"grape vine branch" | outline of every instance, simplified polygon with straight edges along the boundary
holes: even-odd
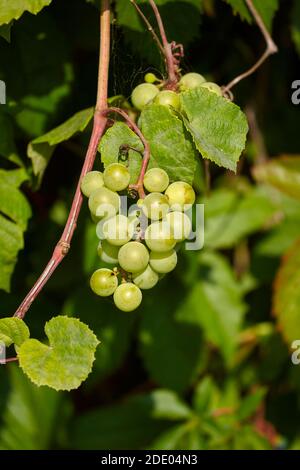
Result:
[[[257,24],[265,40],[266,44],[266,49],[262,55],[255,64],[246,71],[236,77],[231,81],[223,88],[223,92],[226,93],[230,92],[231,89],[241,81],[246,78],[253,74],[266,60],[269,56],[277,52],[278,49],[269,32],[265,25],[261,16],[258,11],[254,5],[252,0],[245,0],[245,1]]]
[[[183,55],[183,48],[181,44],[177,44],[174,42],[169,43],[167,37],[164,25],[158,8],[154,0],[149,0],[150,5],[154,13],[159,30],[162,42],[159,39],[156,33],[148,20],[140,8],[137,4],[135,0],[130,0],[145,23],[148,29],[151,33],[160,50],[163,54],[165,58],[167,72],[168,74],[168,78],[164,84],[164,88],[171,90],[176,90],[178,86],[179,74],[179,60]]]
[[[106,128],[107,119],[103,112],[107,107],[108,80],[110,49],[110,0],[101,0],[100,27],[100,41],[99,64],[97,95],[96,107],[95,108],[92,133],[84,162],[68,218],[62,235],[54,250],[51,258],[43,272],[18,308],[14,315],[22,320],[31,305],[70,249],[70,244],[75,230],[83,199],[80,187],[81,179],[92,169],[96,156],[100,140]]]

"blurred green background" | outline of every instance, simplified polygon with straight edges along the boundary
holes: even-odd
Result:
[[[98,265],[96,250],[97,238],[85,204],[82,211],[70,253],[32,307],[26,319],[33,336],[44,339],[44,323],[53,316],[63,314],[79,317],[91,327],[101,341],[93,371],[81,388],[68,394],[32,385],[16,365],[0,366],[0,449],[266,449],[277,448],[300,449],[300,367],[291,363],[292,342],[300,338],[300,231],[300,162],[299,124],[300,106],[292,105],[292,81],[299,79],[300,15],[298,0],[269,0],[264,3],[262,14],[279,48],[279,53],[271,58],[257,73],[234,88],[235,102],[246,111],[250,126],[249,139],[236,176],[211,164],[211,190],[207,192],[200,170],[196,183],[200,203],[205,202],[205,248],[198,252],[181,252],[177,269],[144,297],[142,306],[131,315],[115,310],[111,301],[94,296],[88,286],[89,276]],[[45,265],[64,226],[88,142],[91,127],[56,146],[39,188],[26,152],[28,143],[66,120],[76,112],[94,106],[97,79],[98,17],[95,2],[80,0],[54,0],[36,16],[26,13],[7,27],[0,28],[0,77],[7,85],[7,105],[0,105],[0,205],[10,196],[2,180],[1,171],[24,168],[22,190],[33,212],[23,237],[25,248],[20,251],[15,266],[15,258],[22,241],[7,263],[2,221],[0,225],[0,296],[1,318],[13,313]],[[225,84],[256,61],[265,45],[242,0],[159,0],[159,4],[169,38],[185,45],[184,71],[196,71],[221,84]],[[128,0],[113,1],[110,96],[121,95],[128,99],[133,87],[142,81],[147,70],[163,75],[163,61]],[[147,2],[139,2],[152,19]],[[245,18],[233,13],[232,4]],[[291,253],[280,266],[281,259],[287,252]],[[102,168],[98,157],[97,168]]]

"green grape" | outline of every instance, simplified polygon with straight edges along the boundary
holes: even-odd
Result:
[[[106,240],[102,240],[98,245],[97,251],[98,255],[103,262],[116,265],[118,262],[118,257],[119,247],[117,246],[112,245]]]
[[[161,81],[154,75],[156,74],[150,73],[146,73],[144,77],[144,79],[146,83],[150,83],[152,84],[156,82],[157,82]]]
[[[98,295],[103,297],[112,295],[115,291],[118,285],[118,280],[117,276],[115,272],[106,268],[102,268],[95,271],[92,275],[90,281],[90,286],[94,293]]]
[[[220,86],[215,83],[211,82],[206,82],[201,85],[201,88],[205,88],[214,93],[220,96],[223,94],[221,89]]]
[[[158,273],[163,274],[168,273],[173,270],[176,266],[177,262],[177,255],[176,251],[174,249],[164,252],[157,252],[151,251],[150,253],[150,257],[149,262],[152,269]]]
[[[167,173],[162,169],[158,168],[152,168],[146,172],[143,183],[145,188],[148,192],[161,192],[165,191],[169,184],[169,177]]]
[[[154,287],[157,283],[159,279],[159,278],[158,274],[154,271],[153,270],[149,264],[144,270],[133,275],[133,282],[141,289],[150,289]]]
[[[175,110],[179,110],[180,106],[180,99],[178,94],[173,91],[167,90],[163,90],[157,94],[154,100],[154,103],[159,105],[166,106],[170,106],[174,108]]]
[[[120,198],[118,194],[104,187],[102,187],[92,192],[91,197],[90,195],[88,203],[90,211],[93,215],[101,218],[115,215],[119,210],[120,202]]]
[[[122,164],[117,163],[113,163],[108,165],[105,170],[103,176],[105,186],[109,189],[113,191],[121,191],[127,188],[129,184],[130,178],[130,174],[126,166]]]
[[[126,271],[132,273],[136,273],[145,269],[148,263],[149,259],[149,253],[146,247],[141,243],[136,241],[132,241],[127,243],[121,247],[119,253],[118,258],[120,266]]]
[[[165,219],[170,224],[171,230],[172,235],[176,241],[181,241],[188,238],[192,229],[192,224],[189,217],[185,213],[178,211],[173,211],[175,212],[170,212],[166,215]]]
[[[179,182],[175,182],[170,185],[165,192],[165,194],[168,198],[169,204],[173,210],[184,210],[184,206],[193,204],[195,201],[195,193],[191,185],[185,182]]]
[[[148,219],[154,220],[158,220],[163,218],[167,214],[170,209],[167,196],[157,192],[154,192],[147,195],[144,200],[142,207],[144,213]]]
[[[154,98],[159,92],[158,88],[154,85],[150,83],[145,83],[138,85],[133,91],[131,97],[132,102],[134,107],[138,109],[138,110],[142,110],[148,103],[154,99]]]
[[[192,72],[186,74],[181,77],[179,84],[181,91],[183,91],[196,88],[206,81],[204,77],[201,75],[197,73]]]
[[[129,312],[134,310],[140,306],[142,299],[142,295],[141,291],[138,286],[132,283],[126,282],[118,286],[114,293],[113,299],[115,304],[118,309],[125,312]]]
[[[120,214],[110,218],[103,223],[102,229],[103,237],[112,245],[119,246],[123,245],[129,241],[132,237],[134,233],[134,227],[127,217]]]
[[[170,228],[169,224],[165,222],[160,221],[152,223],[146,230],[145,233],[145,241],[149,249],[153,251],[162,252],[168,251],[174,247],[176,243],[170,232]]]
[[[91,193],[97,189],[98,189],[104,186],[103,176],[101,172],[97,171],[90,171],[82,178],[81,183],[81,190],[83,194],[87,197],[90,197]]]

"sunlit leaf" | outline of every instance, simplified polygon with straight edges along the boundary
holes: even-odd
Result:
[[[0,0],[0,25],[10,23],[14,19],[19,19],[25,11],[27,11],[33,14],[37,14],[41,9],[50,4],[52,0]]]
[[[86,379],[90,372],[95,358],[95,351],[99,342],[89,327],[77,319],[60,316],[51,319],[45,326],[45,332],[49,340],[49,346],[35,339],[29,339],[23,343],[18,351],[19,364],[22,369],[36,385],[46,385],[57,390],[71,390],[79,387],[82,382]]]
[[[246,138],[248,127],[246,117],[237,105],[215,94],[204,88],[197,88],[181,94],[182,109],[186,116],[185,123],[187,128],[191,134],[197,148],[203,157],[208,159],[220,166],[236,172],[237,163],[245,146]]]
[[[29,338],[30,334],[29,329],[22,319],[12,317],[8,318],[0,318],[0,341],[4,342],[7,348],[12,344],[19,346],[26,340]]]

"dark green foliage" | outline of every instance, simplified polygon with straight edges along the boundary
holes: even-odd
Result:
[[[38,348],[47,348],[43,326],[51,317],[61,315],[78,318],[92,329],[100,341],[93,370],[83,387],[69,394],[33,385],[17,365],[0,366],[0,449],[137,449],[268,449],[284,444],[287,448],[300,449],[300,365],[292,364],[293,342],[300,339],[300,213],[299,108],[291,103],[291,85],[299,69],[299,1],[255,0],[257,6],[280,49],[259,71],[234,89],[235,106],[206,91],[187,92],[180,115],[155,105],[142,112],[141,125],[150,142],[154,166],[166,167],[172,178],[196,183],[198,202],[205,204],[205,247],[198,252],[180,250],[177,269],[146,294],[138,311],[126,314],[116,310],[111,300],[94,296],[87,285],[90,274],[100,265],[96,252],[98,240],[84,205],[69,255],[33,305],[26,319],[31,338],[39,338]],[[63,229],[87,146],[96,91],[98,32],[97,1],[67,0],[40,1],[36,11],[29,10],[30,0],[24,0],[21,14],[0,16],[0,80],[6,81],[7,105],[0,105],[0,291],[1,319],[11,316],[40,273]],[[221,85],[254,63],[265,44],[243,0],[158,0],[169,38],[185,45],[183,72],[194,71]],[[130,93],[148,71],[165,76],[164,61],[129,0],[116,0],[114,14],[109,95],[128,109]],[[103,163],[98,157],[95,169],[117,160],[121,140],[142,149],[134,136],[118,122],[102,141]],[[27,329],[4,321],[0,326],[0,339],[8,345],[7,356],[15,356],[13,342],[26,354],[24,345],[38,346],[28,338]],[[129,156],[132,174],[137,175],[141,156],[130,149]],[[199,150],[210,166],[211,188],[205,190],[205,168]],[[239,108],[251,117],[246,149],[240,158],[248,126]],[[137,2],[155,25],[147,1]],[[267,435],[258,430],[268,423],[271,432]]]

